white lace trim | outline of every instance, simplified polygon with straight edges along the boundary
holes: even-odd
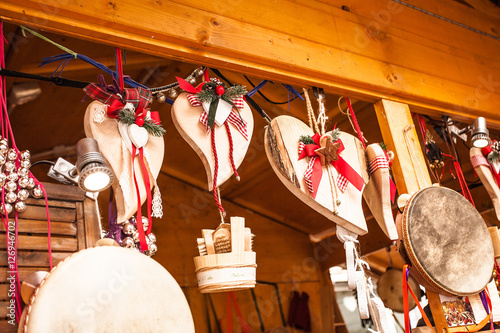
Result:
[[[96,123],[100,125],[104,121],[107,109],[107,105],[103,104],[101,104],[95,108],[93,116],[93,121]]]

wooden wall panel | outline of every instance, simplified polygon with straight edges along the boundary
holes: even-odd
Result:
[[[184,183],[171,177],[161,174],[157,180],[162,190],[164,217],[154,221],[153,230],[157,237],[158,252],[154,258],[168,270],[185,291],[195,319],[196,332],[208,332],[205,312],[204,297],[198,292],[193,261],[193,257],[197,255],[196,237],[200,237],[202,228],[215,228],[221,221],[211,193]],[[294,289],[305,291],[311,296],[310,305],[314,323],[313,332],[329,332],[329,328],[323,327],[321,299],[327,293],[320,293],[320,262],[315,258],[313,249],[307,234],[275,222],[244,208],[222,201],[224,207],[230,216],[242,216],[255,235],[254,248],[257,254],[257,279],[265,281],[278,283],[287,317],[290,292]],[[257,296],[265,308],[263,314],[267,329],[279,324],[278,306],[271,293],[272,287],[259,285],[255,288]],[[249,321],[256,330],[259,326],[250,291],[236,292],[245,320]],[[219,317],[225,320],[226,316],[225,303],[225,294],[214,294],[213,298]],[[236,328],[236,316],[233,321]],[[287,205],[286,201],[280,204]]]

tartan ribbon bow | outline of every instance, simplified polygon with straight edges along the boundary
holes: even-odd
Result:
[[[226,120],[228,123],[232,124],[245,139],[248,140],[247,126],[247,122],[243,119],[241,117],[233,108],[230,113]],[[188,94],[187,98],[190,104],[194,107],[202,106],[202,103],[199,99],[197,95],[193,94]],[[208,113],[204,110],[200,116],[199,122],[203,124],[209,134],[210,128],[208,124]],[[242,96],[231,100],[236,108],[240,109],[244,107],[244,100]]]
[[[93,99],[103,103],[107,105],[107,115],[112,118],[118,118],[120,110],[124,108],[127,103],[131,103],[135,109],[135,113],[136,117],[140,116],[145,117],[147,113],[147,109],[146,108],[150,102],[152,97],[152,92],[141,87],[135,88],[127,88],[122,91],[123,97],[119,94],[115,94],[107,91],[100,86],[94,83],[91,83],[83,89],[86,94]],[[158,124],[160,124],[160,120],[159,113],[153,110],[150,114],[151,119]]]
[[[299,142],[299,161],[307,156],[311,158],[304,173],[304,179],[307,187],[314,199],[316,197],[318,188],[322,177],[323,172],[321,162],[317,153],[316,154],[316,149],[320,148],[319,142],[321,137],[318,132],[312,136],[314,144],[304,144],[303,142]],[[361,192],[364,184],[363,178],[340,156],[338,156],[338,160],[330,162],[337,171],[338,175],[336,181],[336,183],[342,193],[346,190],[348,184],[350,183]],[[339,155],[345,148],[341,140],[339,138],[340,146],[337,152]]]

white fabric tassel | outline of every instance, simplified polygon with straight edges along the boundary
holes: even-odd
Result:
[[[358,304],[361,319],[369,319],[370,317],[369,309],[368,304],[366,277],[365,276],[364,271],[356,271],[356,288]]]

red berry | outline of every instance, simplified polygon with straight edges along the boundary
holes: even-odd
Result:
[[[142,126],[143,126],[145,121],[144,122],[144,118],[142,117],[137,117],[135,123],[137,124],[135,125]]]
[[[222,85],[218,85],[220,86],[217,86],[215,90],[216,94],[220,96],[224,94],[225,90],[225,89]]]

